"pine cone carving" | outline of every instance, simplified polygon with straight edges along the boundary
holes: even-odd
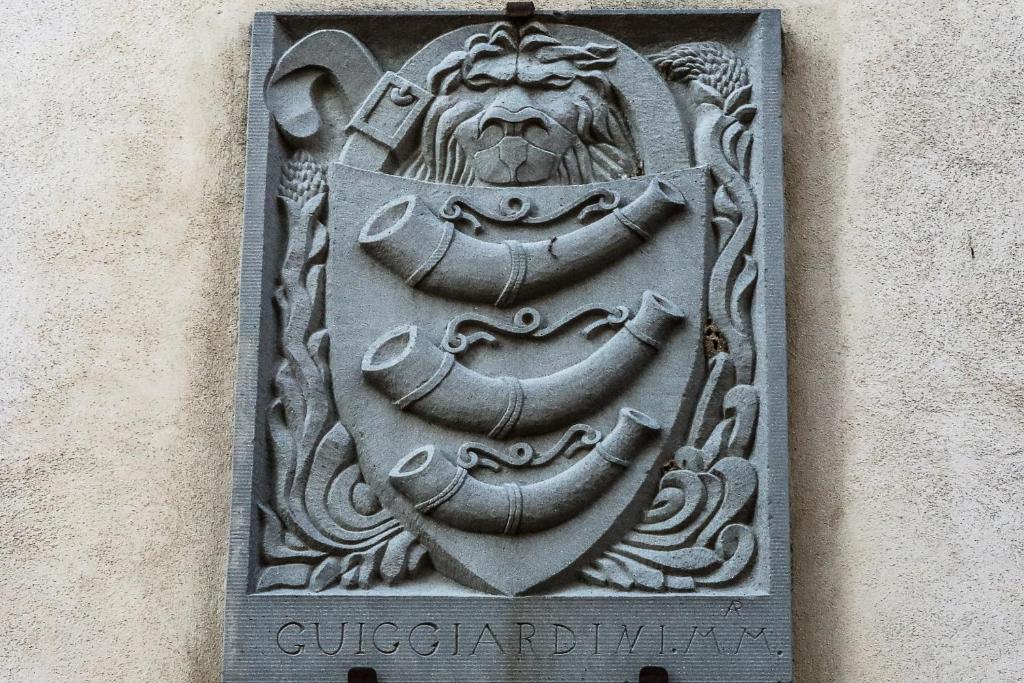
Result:
[[[301,206],[317,195],[327,191],[324,166],[320,164],[305,150],[300,150],[289,159],[283,166],[279,195],[295,201]]]
[[[679,45],[659,53],[652,55],[648,58],[667,80],[688,83],[695,80],[719,92],[723,100],[727,99],[733,92],[750,84],[749,75],[743,63],[730,49],[719,43],[713,42],[698,42]]]

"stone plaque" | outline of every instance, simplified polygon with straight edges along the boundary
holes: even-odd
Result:
[[[573,13],[271,14],[257,14],[253,29],[236,428],[224,678],[230,681],[346,681],[355,669],[373,669],[379,681],[635,681],[640,679],[679,681],[778,681],[791,679],[780,114],[780,25],[778,12],[596,12]]]

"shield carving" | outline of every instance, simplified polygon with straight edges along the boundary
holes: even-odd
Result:
[[[673,95],[643,57],[603,34],[582,27],[500,23],[459,28],[428,43],[396,73],[384,73],[353,114],[340,163],[331,163],[324,318],[330,340],[330,373],[338,420],[351,436],[361,473],[379,503],[419,540],[438,570],[466,586],[511,596],[537,590],[581,569],[638,521],[642,507],[650,505],[658,467],[683,443],[694,384],[703,376],[702,337],[708,268],[710,185],[706,170],[692,165]],[[288,118],[302,135],[300,115]],[[353,63],[366,61],[349,49]]]
[[[708,185],[705,169],[689,169],[581,185],[525,187],[458,186],[381,173],[336,163],[329,170],[331,193],[325,317],[331,338],[330,366],[339,419],[351,432],[364,478],[385,507],[421,540],[439,571],[470,587],[511,595],[537,590],[585,561],[636,520],[639,506],[648,504],[658,464],[681,445],[694,385],[704,373],[701,347],[707,267]]]

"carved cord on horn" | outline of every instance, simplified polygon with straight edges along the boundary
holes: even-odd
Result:
[[[751,299],[759,271],[750,249],[758,220],[757,201],[749,176],[756,106],[751,102],[752,90],[745,64],[728,48],[714,41],[680,45],[648,57],[670,84],[681,103],[695,103],[693,145],[697,163],[709,166],[715,186],[713,223],[718,251],[707,289],[709,317],[705,329],[706,378],[684,446],[679,449],[661,477],[657,496],[636,527],[582,571],[584,581],[621,590],[684,591],[733,583],[750,571],[756,560],[758,541],[752,524],[758,489],[757,469],[751,462],[758,418],[759,396],[754,380],[756,354],[751,325]]]

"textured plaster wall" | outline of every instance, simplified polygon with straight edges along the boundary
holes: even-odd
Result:
[[[7,681],[215,681],[219,674],[241,197],[248,21],[256,9],[357,7],[356,3],[163,0],[1,0],[0,10],[4,126],[0,129],[0,587],[0,679]],[[790,357],[796,642],[800,681],[1018,681],[1024,674],[1020,637],[1024,594],[1024,243],[1022,235],[1024,4],[1004,0],[784,2]]]

